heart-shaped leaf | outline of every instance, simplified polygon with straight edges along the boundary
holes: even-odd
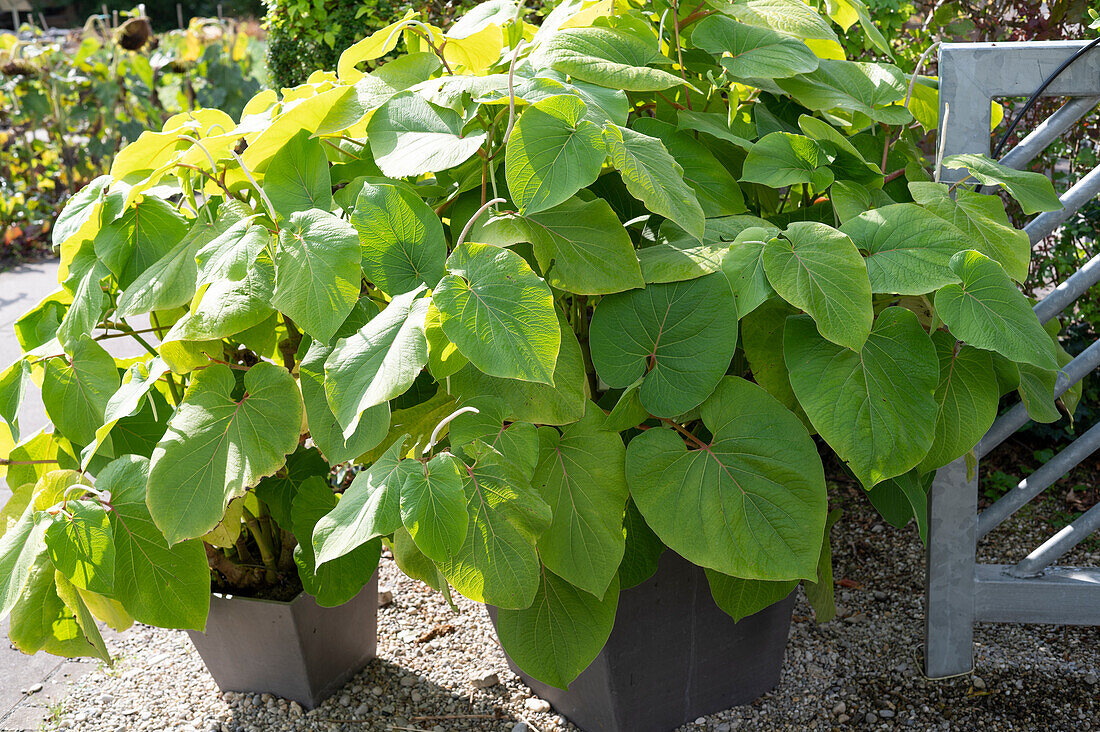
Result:
[[[945,465],[962,456],[978,443],[995,421],[1000,394],[990,353],[958,342],[947,332],[938,330],[931,335],[940,363],[940,381],[935,393],[935,399],[939,408],[935,426],[935,435],[931,448],[918,467],[921,473],[929,472]]]
[[[446,273],[444,265],[447,254],[447,245],[440,219],[422,199],[406,187],[399,185],[364,183],[356,201],[351,223],[358,232],[362,256],[362,269],[367,279],[384,292],[394,295],[410,291],[423,284],[432,289]]]
[[[560,95],[546,98],[530,106],[518,119],[507,144],[505,165],[509,191],[521,214],[533,213],[553,207],[572,197],[578,190],[591,184],[597,177],[607,154],[599,127],[585,118],[586,105],[574,95]]]
[[[444,453],[434,457],[424,465],[416,464],[406,473],[400,494],[400,519],[418,548],[431,559],[444,561],[463,546],[469,522],[463,486],[463,475],[467,470],[454,455]]]
[[[970,246],[965,234],[952,224],[917,204],[901,203],[866,211],[842,224],[840,231],[849,236],[858,248],[866,253],[866,265],[873,292],[907,295],[919,295],[933,292],[945,285],[959,280],[949,266],[952,255]]]
[[[313,209],[292,213],[280,232],[272,305],[289,317],[307,333],[319,341],[328,342],[347,317],[358,298],[360,290],[360,249],[355,230],[344,220],[326,211]]]
[[[848,465],[867,489],[885,479],[902,474],[921,462],[932,444],[938,410],[934,395],[939,379],[939,365],[932,342],[911,311],[891,306],[880,314],[866,343],[858,352],[843,348],[818,336],[812,320],[803,316],[789,318],[784,329],[784,353],[792,388],[815,429]]]
[[[523,258],[508,249],[484,244],[464,243],[452,253],[446,265],[451,273],[443,278],[433,294],[433,300],[439,309],[444,333],[477,368],[487,375],[554,385],[553,375],[561,341],[561,335],[550,289],[532,270]]]
[[[1053,371],[1059,368],[1053,343],[1043,328],[1028,302],[999,264],[977,251],[962,251],[950,260],[950,267],[961,280],[961,284],[949,284],[936,293],[934,304],[938,314],[956,337],[976,347],[997,352],[1013,361],[1027,363]]]
[[[332,187],[329,165],[320,141],[311,138],[311,132],[303,129],[295,135],[273,156],[264,176],[263,189],[279,216],[289,219],[293,213],[318,209],[328,213],[332,208]]]
[[[216,363],[194,375],[151,459],[147,499],[151,516],[170,544],[205,535],[220,522],[228,502],[283,466],[286,456],[297,448],[302,419],[301,393],[287,370],[264,361],[249,369],[244,377],[244,396],[235,399],[236,381],[231,368]]]
[[[783,132],[773,132],[760,139],[750,148],[743,167],[742,180],[779,188],[801,183],[808,183],[818,190],[826,189],[833,181],[833,172],[827,167],[831,159],[820,145],[809,137]]]
[[[627,188],[634,197],[645,203],[648,210],[672,220],[697,239],[703,239],[705,227],[704,213],[694,192],[683,180],[683,169],[669,153],[659,139],[617,125],[606,125],[602,132],[611,164],[619,171]]]
[[[873,318],[870,283],[864,261],[852,241],[843,233],[827,225],[815,222],[795,222],[788,227],[781,238],[771,240],[763,250],[763,265],[770,283],[781,297],[813,318],[822,336],[838,344],[857,351],[863,346],[871,329]]]
[[[650,285],[644,289],[606,296],[596,308],[591,325],[591,351],[594,368],[604,382],[614,388],[626,388],[644,377],[640,393],[642,405],[653,415],[671,418],[686,412],[707,398],[725,373],[735,350],[738,317],[735,303],[726,278],[719,272],[692,281]]]
[[[462,120],[456,111],[431,104],[412,92],[404,92],[394,96],[374,112],[367,127],[367,134],[374,160],[385,175],[394,178],[400,178],[447,170],[464,162],[475,154],[485,140],[486,132],[461,135]]]
[[[546,684],[564,689],[594,660],[607,641],[614,624],[620,590],[617,581],[613,581],[604,594],[594,597],[548,571],[543,571],[534,599],[529,607],[517,610],[499,609],[496,619],[496,630],[502,646],[511,658],[533,677]]]
[[[205,628],[210,601],[210,570],[202,543],[197,539],[184,540],[171,546],[154,522],[147,501],[150,464],[146,458],[130,455],[117,459],[100,471],[96,483],[96,489],[110,493],[112,509],[110,516],[115,548],[115,572],[114,595],[133,618],[139,622],[166,628],[201,630]]]
[[[345,440],[355,433],[362,415],[368,410],[406,392],[427,362],[427,344],[424,330],[429,300],[420,296],[425,287],[421,286],[415,290],[395,297],[385,309],[352,335],[338,340],[326,360],[324,385],[328,402],[342,429]]]
[[[703,421],[713,436],[710,443],[696,442],[690,451],[677,431],[665,428],[650,429],[632,439],[627,449],[626,472],[631,494],[645,519],[664,543],[692,563],[729,575],[748,579],[787,580],[815,577],[826,512],[826,494],[823,470],[815,446],[799,419],[754,383],[727,376],[700,409]]]
[[[623,518],[628,491],[625,475],[625,448],[619,433],[603,430],[606,418],[598,407],[589,401],[584,419],[569,426],[560,433],[550,426],[539,429],[539,460],[533,481],[553,511],[553,522],[539,538],[538,546],[541,559],[547,568],[568,582],[598,597],[603,597],[617,572],[624,553]]]
[[[703,19],[693,31],[691,37],[693,43],[704,50],[721,55],[721,65],[736,79],[748,80],[781,78],[814,71],[818,65],[818,59],[807,46],[796,38],[768,28],[741,23],[720,15],[713,15]]]

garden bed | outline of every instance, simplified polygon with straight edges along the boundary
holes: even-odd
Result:
[[[1100,655],[1093,628],[985,625],[976,629],[976,676],[930,682],[921,675],[920,648],[923,630],[923,550],[913,524],[900,531],[884,525],[864,498],[842,488],[843,537],[835,549],[838,619],[818,627],[803,599],[799,599],[782,683],[754,704],[717,714],[683,729],[830,729],[847,724],[883,728],[1088,729],[1100,711]],[[302,714],[281,700],[219,694],[184,633],[140,627],[124,634],[111,650],[122,656],[115,670],[101,668],[82,679],[62,704],[56,724],[91,732],[147,729],[208,730],[513,730],[521,721],[541,731],[576,729],[552,713],[547,713],[507,668],[483,608],[457,595],[458,613],[448,608],[440,595],[403,576],[390,559],[382,559],[381,583],[393,588],[394,600],[379,612],[379,658],[332,699],[313,712]],[[988,552],[1014,557],[1026,541],[1037,542],[1049,532],[1043,522],[1024,517],[990,538]],[[1085,547],[1066,561],[1096,564],[1100,551]],[[484,672],[497,675],[501,683],[478,690],[470,682]],[[1056,492],[1036,509],[1056,509],[1063,496]]]

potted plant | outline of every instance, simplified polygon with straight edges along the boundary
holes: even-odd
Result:
[[[821,620],[833,612],[828,501],[822,457],[833,453],[885,513],[923,516],[924,490],[935,469],[968,453],[992,421],[1001,392],[1020,387],[1035,406],[1053,400],[1053,378],[1064,357],[1012,281],[1026,274],[1029,249],[997,198],[934,180],[940,167],[966,167],[982,184],[1000,184],[1029,211],[1058,206],[1049,181],[972,155],[945,159],[927,173],[911,122],[934,129],[935,87],[905,80],[896,67],[844,61],[828,18],[801,3],[713,2],[697,9],[566,0],[534,28],[511,2],[482,2],[444,32],[411,14],[345,50],[336,73],[316,73],[305,86],[253,98],[239,123],[207,109],[147,134],[121,153],[109,178],[69,205],[56,226],[68,287],[21,322],[25,333],[57,332],[65,357],[27,336],[28,356],[2,383],[38,368],[53,394],[113,393],[118,366],[97,355],[87,334],[107,316],[117,332],[132,315],[149,312],[165,371],[148,393],[167,395],[147,481],[149,515],[171,545],[208,536],[261,477],[275,473],[278,487],[253,491],[271,507],[318,496],[296,534],[320,582],[362,581],[355,554],[388,545],[400,569],[445,593],[453,589],[492,608],[503,648],[526,679],[582,727],[659,731],[761,693],[778,680],[795,588],[801,581]],[[92,420],[59,422],[58,459],[67,465],[83,454],[94,474],[99,411]],[[165,455],[195,455],[209,413],[242,428],[219,431],[225,462],[191,458],[188,467],[211,480],[182,477]],[[316,445],[327,466],[303,471],[284,463],[298,444]],[[316,482],[329,465],[354,475],[337,501]],[[158,235],[181,213],[210,240]],[[834,14],[877,37],[861,3]],[[299,390],[305,418],[290,434]],[[142,454],[122,439],[111,453]]]

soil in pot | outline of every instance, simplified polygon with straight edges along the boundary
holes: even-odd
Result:
[[[309,594],[302,593],[288,602],[215,594],[212,600],[206,632],[187,632],[199,654],[222,691],[269,693],[297,702],[310,710],[341,687],[375,656],[377,637],[377,578],[376,574],[354,599],[338,607],[320,607]]]
[[[564,691],[527,677],[509,658],[509,665],[535,693],[586,732],[666,732],[702,716],[750,702],[778,684],[788,638],[795,594],[768,608],[736,623],[714,603],[704,571],[669,550],[662,556],[657,573],[647,581],[621,593],[613,631],[605,647],[589,667]],[[495,608],[490,608],[490,616],[495,619]]]

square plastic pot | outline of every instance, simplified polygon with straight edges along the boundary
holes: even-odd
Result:
[[[311,596],[303,593],[289,603],[213,594],[206,632],[187,631],[195,647],[221,691],[270,693],[296,702],[311,710],[340,688],[375,656],[377,637],[377,578],[376,574],[355,598],[339,607],[320,607]]]
[[[590,666],[564,691],[532,679],[508,659],[509,665],[538,696],[550,702],[557,711],[587,732],[666,732],[702,716],[752,701],[778,684],[787,644],[795,594],[737,623],[714,603],[704,571],[669,550],[662,556],[656,574],[647,581],[621,593],[614,626],[607,644]],[[495,620],[495,608],[490,608],[490,616]]]

